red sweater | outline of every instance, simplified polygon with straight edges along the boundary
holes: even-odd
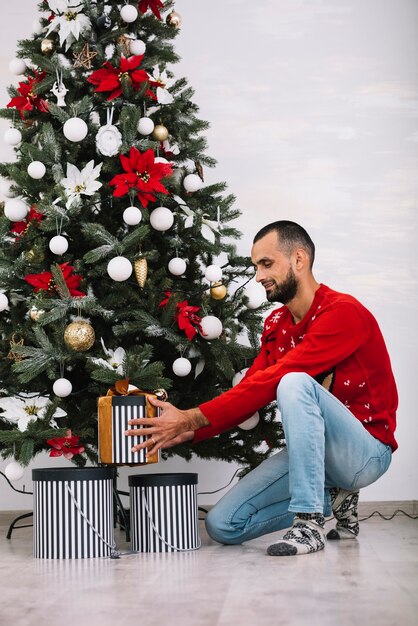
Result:
[[[243,380],[239,384],[210,401],[202,403],[199,407],[211,425],[196,430],[194,442],[206,439],[236,426],[261,408],[275,400],[277,387],[281,377],[290,372],[305,372],[322,384],[345,405],[372,435],[395,450],[397,445],[394,435],[396,424],[397,392],[389,357],[379,326],[371,313],[352,296],[334,291],[324,285],[320,285],[308,312],[299,323],[294,324],[289,310],[285,305],[273,311],[266,319],[262,335],[260,352]]]

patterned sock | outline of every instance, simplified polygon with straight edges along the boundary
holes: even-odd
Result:
[[[312,553],[321,550],[325,547],[325,539],[324,526],[325,520],[323,515],[319,513],[308,514],[306,513],[297,513],[295,515],[292,527],[288,530],[281,540],[271,545],[267,549],[267,554],[271,556],[287,556]]]
[[[335,529],[330,530],[327,535],[327,539],[333,540],[350,539],[355,539],[359,533],[358,512],[359,491],[355,492],[336,488],[331,488],[330,492],[332,503],[332,509],[337,522]]]

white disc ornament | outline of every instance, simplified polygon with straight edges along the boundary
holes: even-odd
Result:
[[[184,259],[178,257],[172,258],[168,264],[168,269],[170,273],[176,276],[180,276],[180,275],[184,274],[187,268],[187,265]]]
[[[144,136],[149,135],[153,132],[154,128],[154,124],[153,120],[148,117],[142,117],[141,119],[140,117],[137,127],[137,129],[140,134]]]
[[[198,175],[194,174],[190,174],[185,177],[183,181],[183,185],[186,191],[191,193],[197,191],[201,188],[203,183],[201,179]]]
[[[154,209],[150,215],[150,223],[153,228],[158,231],[165,231],[169,229],[173,225],[174,221],[174,216],[172,212],[168,208],[164,207],[158,207]]]
[[[6,466],[4,472],[8,480],[12,482],[15,481],[20,480],[23,476],[24,472],[24,468],[19,464],[17,462],[13,461]]]
[[[251,417],[239,424],[238,423],[239,428],[243,429],[244,430],[250,430],[256,427],[259,422],[260,418],[259,413],[255,412]]]
[[[2,311],[6,310],[9,304],[8,298],[7,297],[4,293],[0,292],[0,311]]]
[[[216,282],[221,281],[222,277],[222,270],[220,266],[212,264],[207,267],[205,271],[205,278],[210,282]]]
[[[187,358],[181,357],[173,361],[172,369],[175,375],[182,377],[187,376],[191,372],[192,366],[191,362]]]
[[[266,300],[266,296],[264,288],[260,284],[256,284],[250,286],[245,289],[244,294],[248,299],[246,305],[248,309],[256,309],[260,307]]]
[[[27,68],[26,62],[23,59],[15,58],[9,64],[9,69],[12,74],[17,75],[23,75]]]
[[[131,23],[135,21],[137,19],[138,15],[138,10],[134,6],[127,4],[122,7],[122,8],[120,12],[121,19],[127,23]]]
[[[10,128],[5,132],[4,136],[4,139],[5,143],[11,146],[15,146],[19,144],[22,140],[22,135],[21,133],[18,129],[14,128]]]
[[[64,378],[59,378],[54,382],[53,387],[53,391],[55,395],[62,398],[66,397],[70,395],[72,391],[72,384],[68,379]]]
[[[146,46],[145,42],[139,39],[135,39],[130,41],[130,52],[131,54],[136,56],[140,56],[144,54],[146,50]]]
[[[201,318],[201,326],[202,330],[200,333],[203,338],[207,340],[210,340],[219,338],[223,330],[223,326],[221,320],[215,316],[209,315]]]
[[[56,235],[51,239],[49,243],[49,247],[52,253],[56,255],[61,255],[65,253],[68,249],[68,242],[66,238],[60,235]]]
[[[88,127],[85,121],[77,117],[73,117],[68,120],[64,123],[63,130],[64,135],[69,141],[74,142],[79,142],[83,140],[87,135],[88,131]]]
[[[232,381],[232,386],[234,386],[238,384],[244,377],[249,368],[244,368],[236,373],[233,378]]]
[[[5,197],[10,198],[14,197],[14,193],[11,189],[11,183],[9,180],[5,179],[0,179],[0,193]]]
[[[123,219],[126,224],[131,226],[139,224],[141,222],[142,216],[140,209],[134,206],[130,206],[125,209],[123,213]]]
[[[4,207],[4,214],[9,220],[14,221],[22,221],[26,217],[29,210],[28,205],[24,201],[19,198],[12,198],[7,200]]]
[[[42,179],[46,172],[46,168],[44,164],[40,161],[33,161],[28,165],[27,170],[28,173],[31,178],[36,179]]]
[[[119,149],[122,144],[122,136],[117,127],[112,124],[107,124],[99,128],[96,138],[96,148],[99,153],[105,156],[114,156],[118,153]]]
[[[127,280],[131,276],[133,269],[131,262],[127,258],[122,256],[118,256],[110,260],[107,266],[107,271],[110,277],[117,282],[121,282]]]

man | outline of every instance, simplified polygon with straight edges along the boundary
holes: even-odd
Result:
[[[378,479],[388,468],[397,445],[394,436],[397,393],[389,358],[378,324],[370,312],[353,297],[332,290],[316,281],[312,273],[315,247],[307,232],[295,222],[277,221],[261,229],[254,238],[252,256],[257,280],[264,286],[268,301],[284,303],[266,318],[260,352],[243,380],[236,386],[212,400],[192,409],[180,410],[168,403],[152,402],[163,410],[159,419],[148,420],[141,433],[151,436],[149,440],[132,449],[148,448],[149,453],[190,440],[196,442],[232,428],[277,397],[286,439],[286,448],[268,459],[247,475],[224,496],[207,515],[206,524],[209,535],[220,543],[235,544],[291,526],[280,541],[269,546],[267,553],[273,556],[288,556],[315,552],[325,547],[324,517],[334,511],[338,526],[328,534],[328,538],[355,538],[358,533],[357,506],[358,490]],[[144,420],[131,420],[132,426],[145,424]],[[128,436],[138,432],[130,429]]]

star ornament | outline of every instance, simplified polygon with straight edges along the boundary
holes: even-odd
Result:
[[[173,172],[171,163],[155,163],[155,158],[154,151],[150,149],[141,154],[135,147],[131,147],[129,157],[120,154],[120,159],[124,172],[113,177],[109,184],[116,187],[112,195],[116,197],[121,197],[127,194],[131,190],[136,190],[138,198],[144,208],[148,205],[149,202],[157,200],[156,193],[169,194],[168,190],[161,184],[161,179],[170,176]]]
[[[74,64],[74,68],[80,68],[82,67],[86,69],[91,69],[92,65],[92,60],[96,57],[98,53],[91,51],[88,43],[86,43],[83,48],[79,53],[73,52],[73,56],[75,60]]]

